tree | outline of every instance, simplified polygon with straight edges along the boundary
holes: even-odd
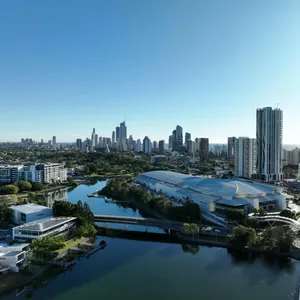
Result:
[[[189,223],[184,223],[183,227],[182,228],[182,233],[186,235],[189,235],[195,237],[193,236],[198,236],[198,235],[200,231],[200,229],[198,225],[197,224]]]
[[[0,205],[0,224],[8,224],[12,222],[12,210],[11,210],[6,202],[2,202]]]
[[[225,212],[224,210],[227,219],[231,220],[240,221],[244,221],[246,216],[246,214],[243,210],[231,209],[225,209]]]
[[[289,209],[285,209],[281,211],[279,215],[283,217],[285,217],[289,218],[294,219],[296,214],[290,210]]]
[[[22,180],[17,183],[19,188],[19,191],[23,192],[24,191],[28,191],[32,189],[32,187],[31,183],[23,180]]]
[[[266,247],[270,250],[282,252],[289,252],[292,246],[294,241],[297,237],[297,233],[294,231],[288,226],[275,226],[277,227],[272,227],[265,230],[263,233],[262,237],[264,246]]]
[[[12,184],[8,184],[10,185],[6,185],[2,187],[2,190],[4,194],[14,194],[18,193],[19,189],[18,187]]]
[[[260,216],[264,216],[268,214],[267,213],[261,206],[258,211],[258,215]]]
[[[240,246],[251,246],[255,241],[256,236],[256,232],[253,228],[249,228],[244,226],[239,226],[234,228],[230,237],[231,242]]]
[[[34,182],[30,185],[32,185],[32,191],[41,191],[46,188],[45,187],[45,186],[39,182]]]

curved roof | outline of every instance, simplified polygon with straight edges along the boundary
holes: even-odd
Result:
[[[233,179],[207,178],[189,175],[167,171],[152,171],[141,174],[143,176],[153,179],[162,181],[180,186],[184,186],[189,188],[197,192],[212,196],[220,196],[224,199],[238,198],[245,195],[248,197],[257,197],[266,196],[266,193],[273,193],[275,189],[274,187],[263,184],[245,180],[235,178]]]

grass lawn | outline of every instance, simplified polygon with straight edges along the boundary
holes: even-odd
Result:
[[[69,249],[70,248],[76,245],[84,240],[84,237],[79,237],[81,238],[76,238],[75,240],[73,239],[69,241],[65,242],[65,246],[62,248],[56,251],[58,254]]]

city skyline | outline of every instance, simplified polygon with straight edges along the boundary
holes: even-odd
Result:
[[[2,113],[0,123],[4,129],[7,124],[10,130],[0,132],[0,141],[18,141],[23,137],[30,137],[36,140],[50,140],[53,135],[57,136],[57,142],[73,142],[79,137],[84,137],[95,127],[100,135],[111,137],[111,130],[124,118],[133,136],[143,139],[146,134],[151,140],[168,139],[169,134],[178,123],[194,137],[209,137],[211,143],[226,143],[228,136],[244,136],[255,137],[255,111],[257,107],[278,107],[285,112],[283,144],[300,144],[300,139],[294,133],[300,131],[298,119],[300,87],[300,42],[298,36],[300,25],[300,1],[253,1],[247,4],[232,0],[224,2],[191,1],[188,5],[182,1],[154,1],[147,3],[133,0],[131,6],[120,0],[116,3],[93,1],[85,5],[80,1],[73,1],[71,11],[68,3],[60,3],[59,10],[54,2],[20,1],[7,1],[0,4],[1,45],[0,52],[0,94]]]

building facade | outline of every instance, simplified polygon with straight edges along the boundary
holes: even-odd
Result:
[[[143,152],[147,153],[145,154],[150,154],[152,150],[151,147],[151,142],[148,136],[145,136],[144,140],[143,138]]]
[[[165,141],[164,140],[160,140],[159,143],[158,147],[159,153],[164,154],[165,152]]]
[[[240,137],[237,139],[235,139],[235,155],[234,153],[235,161],[234,159],[235,167],[235,175],[239,177],[251,178],[254,173],[255,175],[256,171],[256,141],[257,140],[246,137]]]
[[[256,173],[254,178],[260,180],[267,182],[280,180],[283,178],[282,171],[282,130],[283,114],[282,110],[278,109],[273,109],[270,107],[266,107],[261,109],[257,109],[256,116],[256,130],[257,152],[257,158]]]
[[[12,206],[10,208],[12,212],[13,222],[14,224],[19,225],[34,221],[45,218],[46,217],[51,217],[52,215],[52,209],[47,207],[31,203],[29,204],[28,204]]]
[[[286,164],[289,165],[298,166],[298,165],[300,162],[300,149],[298,148],[296,148],[290,151],[285,150],[284,153],[284,159],[286,160]]]
[[[50,164],[41,164],[26,166],[0,166],[0,182],[5,183],[16,182],[22,180],[34,182],[39,182],[43,184],[48,183],[60,181],[65,181],[67,178],[67,169],[64,168],[64,164],[58,164],[52,163]]]
[[[207,138],[200,138],[199,144],[200,142],[199,153],[200,163],[202,163],[209,160],[209,139]]]
[[[234,162],[235,148],[236,137],[228,137],[228,145],[227,150],[228,148],[227,157],[229,160],[233,160]]]

